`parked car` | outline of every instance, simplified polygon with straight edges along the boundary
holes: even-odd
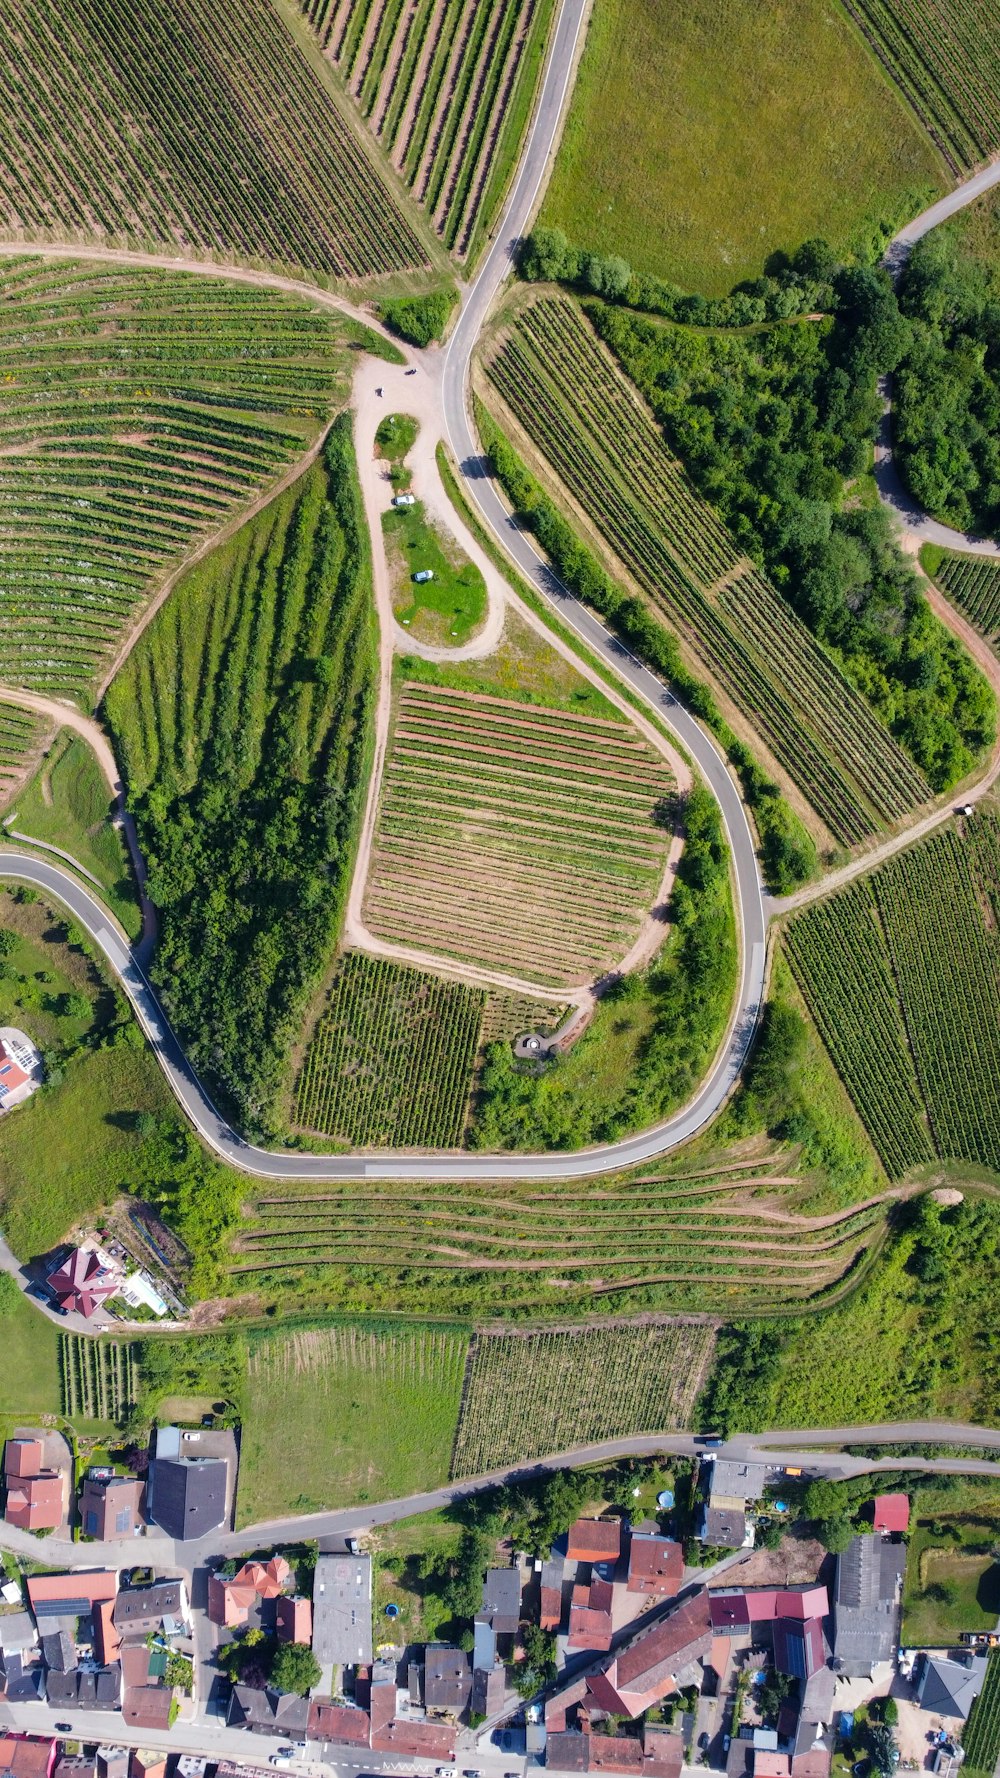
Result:
[[[54,1725],[55,1731],[62,1733],[72,1733],[72,1725],[68,1722],[61,1722],[57,1721]]]
[[[421,584],[434,580],[434,571],[430,569],[425,569],[416,572],[412,577],[414,583]]]
[[[394,496],[391,502],[392,506],[397,508],[406,507],[410,507],[416,503],[416,497],[411,493],[402,493]]]

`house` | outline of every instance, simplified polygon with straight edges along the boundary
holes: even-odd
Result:
[[[78,1709],[85,1710],[118,1710],[121,1694],[121,1670],[118,1664],[97,1669],[74,1667],[64,1672],[50,1671],[47,1677],[47,1695],[50,1708],[59,1711]]]
[[[773,1636],[774,1662],[777,1671],[803,1682],[825,1664],[826,1657],[821,1620],[816,1616],[799,1621],[783,1617],[775,1620]]]
[[[453,1724],[394,1718],[378,1730],[372,1725],[371,1746],[374,1751],[392,1753],[402,1758],[432,1760],[448,1762],[454,1759],[456,1746],[456,1731]]]
[[[200,1538],[224,1525],[229,1517],[229,1463],[224,1456],[197,1456],[181,1453],[179,1428],[158,1428],[156,1455],[150,1467],[147,1506],[149,1518],[177,1542]]]
[[[921,1708],[942,1717],[966,1721],[973,1703],[983,1686],[988,1658],[986,1654],[978,1654],[962,1660],[956,1660],[931,1656],[925,1657],[917,1690],[917,1699]]]
[[[908,1530],[910,1505],[908,1496],[903,1491],[875,1496],[873,1514],[875,1531],[887,1534],[902,1534]]]
[[[45,1671],[42,1664],[19,1652],[0,1652],[0,1695],[7,1704],[34,1703],[45,1696]]]
[[[634,1533],[630,1539],[627,1592],[645,1595],[671,1597],[679,1591],[683,1576],[683,1547],[673,1540],[657,1535]]]
[[[32,1616],[24,1610],[0,1615],[0,1654],[30,1654],[39,1639]]]
[[[313,1588],[313,1650],[321,1666],[340,1665],[369,1665],[372,1659],[372,1567],[370,1554],[320,1554],[316,1564]]]
[[[243,1627],[259,1600],[280,1600],[283,1590],[291,1581],[291,1569],[284,1557],[273,1556],[267,1562],[251,1561],[243,1564],[231,1579],[216,1575],[209,1576],[207,1614],[211,1622],[230,1628]],[[291,1640],[310,1640],[306,1637]]]
[[[109,1664],[117,1658],[122,1645],[122,1639],[114,1624],[114,1600],[102,1600],[94,1608],[92,1613],[95,1651],[98,1660],[103,1664]]]
[[[719,1496],[735,1500],[744,1505],[748,1502],[757,1500],[762,1496],[770,1471],[764,1462],[747,1462],[711,1456],[707,1461],[707,1492],[710,1502]]]
[[[833,1647],[835,1667],[849,1677],[870,1677],[876,1665],[893,1659],[897,1649],[901,1594],[906,1548],[869,1534],[855,1536],[845,1552],[837,1557],[834,1597],[834,1632]]]
[[[60,1307],[90,1320],[118,1291],[122,1281],[122,1271],[96,1244],[88,1243],[72,1250],[66,1259],[47,1277],[46,1282]]]
[[[503,1663],[498,1661],[488,1668],[474,1665],[470,1701],[470,1712],[473,1716],[490,1717],[502,1711],[506,1692],[506,1675]]]
[[[821,1619],[829,1614],[829,1600],[826,1587],[813,1585],[787,1588],[729,1589],[714,1591],[710,1594],[709,1610],[712,1627],[717,1634],[742,1633],[754,1624],[785,1618],[802,1622],[808,1619]]]
[[[328,1698],[311,1698],[306,1733],[307,1739],[338,1744],[368,1747],[371,1729],[369,1713],[355,1706],[335,1704]]]
[[[594,1574],[589,1585],[578,1582],[573,1588],[569,1617],[568,1647],[575,1650],[592,1649],[605,1652],[610,1648],[613,1633],[612,1610],[614,1591],[612,1583]]]
[[[684,1744],[681,1736],[666,1730],[643,1725],[641,1740],[630,1734],[614,1736],[578,1729],[548,1734],[546,1746],[546,1768],[568,1772],[605,1772],[638,1775],[645,1772],[652,1778],[680,1778],[684,1757]]]
[[[540,1584],[540,1624],[542,1629],[548,1631],[558,1631],[562,1620],[563,1610],[562,1590],[565,1564],[562,1558],[550,1558],[543,1563]]]
[[[0,1736],[0,1778],[52,1778],[58,1752],[58,1743],[48,1736],[41,1737]]]
[[[119,1579],[115,1571],[75,1569],[71,1573],[30,1575],[27,1579],[29,1600],[37,1622],[41,1625],[43,1619],[80,1617],[90,1613],[103,1601],[116,1599]]]
[[[44,1444],[40,1438],[19,1437],[7,1439],[4,1457],[4,1478],[6,1489],[5,1520],[19,1529],[35,1532],[55,1529],[61,1525],[65,1516],[66,1484],[61,1473],[44,1467]]]
[[[706,1546],[727,1549],[740,1549],[748,1542],[748,1522],[743,1506],[736,1502],[728,1502],[723,1505],[706,1505],[702,1510],[699,1521],[698,1537]]]
[[[283,1596],[277,1600],[275,1622],[276,1634],[279,1642],[287,1643],[312,1644],[312,1606],[309,1600],[301,1597]]]
[[[141,1526],[140,1507],[143,1483],[133,1477],[120,1476],[107,1469],[91,1468],[87,1473],[80,1496],[81,1527],[84,1535],[104,1542],[135,1536]]]
[[[424,1668],[424,1699],[427,1710],[440,1710],[459,1716],[470,1707],[472,1672],[469,1656],[460,1649],[447,1644],[433,1643],[426,1646]]]
[[[123,1721],[131,1728],[153,1732],[165,1732],[169,1727],[174,1694],[173,1688],[162,1685],[132,1686],[126,1690],[122,1704]]]
[[[67,1672],[76,1665],[76,1652],[74,1640],[64,1627],[41,1636],[42,1657],[48,1670],[56,1672]]]
[[[261,1689],[243,1685],[235,1685],[231,1693],[227,1717],[227,1726],[247,1729],[256,1734],[305,1736],[309,1718],[309,1700],[291,1693],[280,1693],[271,1688]]]
[[[618,1519],[589,1519],[583,1518],[576,1521],[570,1528],[568,1536],[567,1558],[571,1560],[615,1564],[621,1552],[622,1521]]]
[[[30,1071],[21,1065],[15,1055],[11,1046],[0,1037],[0,1108],[5,1108],[6,1104],[15,1095],[26,1096],[18,1091],[31,1084],[32,1076]]]
[[[746,1511],[747,1503],[759,1499],[766,1485],[769,1473],[768,1465],[713,1457],[708,1459],[703,1472],[705,1503],[700,1516],[698,1532],[701,1541],[712,1547],[739,1548],[750,1542],[750,1530]]]
[[[57,1761],[52,1778],[95,1778],[95,1758],[84,1754],[70,1755],[63,1753]]]
[[[706,1660],[713,1644],[707,1592],[703,1587],[616,1653],[599,1672],[590,1675],[585,1681],[586,1689],[601,1709],[628,1718],[636,1717],[679,1688],[684,1674]]]
[[[114,1628],[123,1639],[141,1640],[162,1628],[169,1634],[176,1633],[186,1624],[188,1617],[188,1602],[184,1579],[158,1581],[149,1586],[125,1589],[118,1593],[113,1610]]]
[[[166,1757],[162,1752],[137,1749],[133,1749],[130,1758],[129,1778],[165,1778]]]
[[[516,1635],[520,1620],[520,1578],[516,1568],[489,1568],[484,1579],[480,1616],[491,1625],[496,1635]]]
[[[119,1745],[103,1744],[97,1748],[97,1778],[128,1778],[130,1749]]]

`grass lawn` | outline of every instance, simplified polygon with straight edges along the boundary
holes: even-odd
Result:
[[[396,465],[401,464],[413,446],[419,430],[418,422],[412,416],[389,414],[380,424],[376,433],[376,451],[378,456]]]
[[[495,651],[487,657],[465,661],[432,663],[413,657],[397,657],[397,678],[448,686],[625,722],[626,718],[566,660],[512,610],[508,608],[502,635]]]
[[[992,1630],[1000,1616],[1000,1566],[993,1551],[1000,1542],[1000,1486],[991,1478],[939,1478],[918,1490],[915,1500],[904,1590],[902,1641],[911,1646],[949,1646],[957,1643],[960,1631]]]
[[[447,1479],[458,1416],[468,1340],[465,1329],[343,1323],[251,1338],[247,1411],[242,1442],[238,1514],[243,1525],[278,1516],[404,1496],[440,1485]]]
[[[0,1438],[4,1438],[15,1424],[30,1423],[43,1414],[60,1414],[61,1402],[58,1363],[58,1330],[18,1291],[17,1300],[9,1303],[0,1319],[0,1348],[4,1356],[0,1369]],[[7,1234],[7,1216],[2,1226]]]
[[[434,1512],[417,1516],[377,1530],[373,1535],[375,1548],[373,1606],[375,1643],[377,1648],[379,1640],[412,1643],[437,1639],[442,1624],[448,1620],[448,1614],[441,1615],[436,1597],[427,1594],[418,1570],[420,1557],[432,1555],[436,1562],[457,1554],[462,1527],[447,1520],[441,1512]],[[391,1622],[384,1614],[388,1603],[399,1605],[399,1616]]]
[[[943,164],[835,0],[780,0],[765,8],[748,0],[597,0],[572,104],[541,220],[560,227],[581,247],[623,254],[635,268],[707,294],[722,294],[740,279],[759,275],[769,255],[821,234],[840,250],[867,245],[882,225],[897,226],[949,185]]]
[[[63,730],[34,777],[16,801],[15,829],[66,851],[104,886],[108,903],[130,936],[136,938],[141,930],[141,918],[131,867],[123,838],[110,819],[112,803],[106,782],[90,748],[82,738]]]
[[[487,597],[483,575],[439,529],[428,521],[423,504],[418,501],[412,507],[394,508],[382,517],[393,590],[393,606],[397,618],[420,641],[460,646],[479,629],[486,615]],[[430,570],[434,579],[416,585],[415,574]]]

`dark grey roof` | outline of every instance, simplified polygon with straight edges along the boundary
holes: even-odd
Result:
[[[42,1653],[46,1666],[51,1670],[64,1673],[76,1665],[75,1645],[68,1631],[64,1629],[41,1635]]]
[[[987,1662],[986,1654],[980,1654],[963,1661],[927,1656],[918,1690],[918,1697],[921,1708],[939,1715],[965,1720],[983,1685]]]
[[[425,1706],[429,1709],[444,1709],[460,1713],[468,1706],[471,1693],[472,1674],[469,1657],[464,1651],[447,1644],[430,1644],[426,1647],[424,1689]]]
[[[497,1634],[515,1634],[518,1628],[520,1617],[520,1577],[516,1568],[488,1568],[483,1587],[481,1614],[492,1621],[492,1626]]]
[[[36,1641],[35,1625],[30,1614],[26,1611],[17,1611],[0,1616],[0,1649],[7,1653],[22,1652],[33,1647]]]
[[[492,1716],[503,1708],[505,1692],[505,1669],[501,1663],[488,1671],[478,1669],[473,1673],[470,1708],[473,1715]]]
[[[707,1480],[710,1498],[722,1497],[746,1502],[760,1497],[767,1482],[769,1470],[764,1462],[745,1462],[722,1458],[709,1459]]]
[[[237,1684],[231,1693],[227,1718],[228,1726],[243,1727],[259,1733],[271,1733],[277,1729],[284,1732],[306,1731],[309,1715],[309,1700],[290,1693],[281,1693]]]
[[[225,1459],[156,1458],[150,1467],[151,1499],[148,1503],[149,1517],[177,1541],[196,1539],[225,1524],[228,1469]]]
[[[313,1583],[313,1651],[321,1665],[337,1664],[368,1665],[372,1659],[372,1565],[370,1554],[322,1553],[317,1560]]]
[[[737,1549],[742,1547],[746,1536],[746,1517],[743,1511],[734,1507],[717,1508],[709,1506],[705,1508],[702,1517],[701,1539],[708,1546]]]
[[[44,1671],[38,1663],[26,1664],[18,1651],[0,1655],[0,1692],[8,1704],[34,1701],[44,1696]]]
[[[51,1708],[73,1707],[108,1710],[117,1709],[120,1700],[121,1684],[121,1669],[117,1663],[94,1671],[76,1668],[66,1671],[49,1672],[47,1684],[48,1701]]]
[[[855,1536],[845,1552],[838,1556],[834,1597],[834,1657],[839,1670],[848,1676],[867,1677],[877,1663],[893,1660],[898,1640],[899,1604],[906,1549],[872,1534]]]
[[[150,1586],[120,1590],[114,1602],[113,1619],[116,1629],[123,1630],[144,1623],[156,1623],[165,1618],[180,1618],[183,1614],[183,1582],[171,1580],[157,1582]]]

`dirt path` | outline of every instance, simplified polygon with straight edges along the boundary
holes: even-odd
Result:
[[[134,820],[125,803],[125,789],[113,750],[105,731],[95,719],[86,716],[74,705],[23,689],[0,685],[0,701],[35,712],[72,731],[85,740],[91,749],[117,806],[116,821],[124,834],[132,862],[139,896],[143,927],[139,950],[141,960],[148,960],[155,945],[157,926],[155,909],[146,892],[146,870],[139,846]]]

